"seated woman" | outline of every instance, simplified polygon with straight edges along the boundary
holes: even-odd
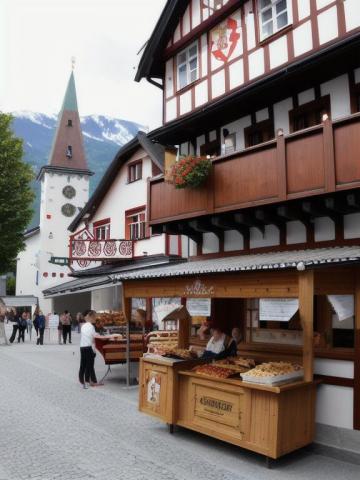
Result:
[[[204,352],[201,358],[208,359],[222,359],[231,356],[236,356],[237,350],[237,345],[233,338],[228,336],[224,333],[218,328],[214,328],[212,331],[212,336],[208,343]]]

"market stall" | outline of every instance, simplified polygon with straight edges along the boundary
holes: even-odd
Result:
[[[157,278],[149,273],[147,278],[135,278],[123,279],[124,291],[124,305],[130,305],[131,297],[181,297],[184,305],[187,299],[210,299],[214,306],[220,305],[215,319],[217,325],[228,322],[228,314],[223,307],[236,299],[234,304],[242,321],[244,339],[239,346],[237,358],[233,359],[234,374],[227,374],[226,365],[207,361],[206,366],[201,359],[175,355],[143,357],[140,361],[140,382],[139,407],[142,412],[155,416],[169,425],[172,431],[174,425],[185,427],[259,453],[274,459],[311,443],[314,437],[315,424],[316,390],[319,379],[314,378],[314,350],[321,355],[325,348],[318,342],[318,332],[314,332],[314,321],[319,330],[318,297],[332,295],[338,296],[353,295],[357,298],[358,286],[356,269],[351,267],[329,268],[322,269],[266,271],[233,273],[205,274],[195,277]],[[253,327],[250,305],[256,302],[266,309],[267,320],[261,320]],[[236,370],[236,361],[254,361],[255,367],[248,365],[246,371]],[[191,323],[186,326],[190,344]],[[275,321],[271,316],[276,312],[276,308],[280,309]],[[286,328],[281,324],[288,314]],[[345,349],[339,348],[339,355],[345,354]],[[272,328],[263,328],[270,323]],[[357,414],[354,410],[354,421]]]

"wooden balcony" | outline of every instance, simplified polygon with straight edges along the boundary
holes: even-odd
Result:
[[[149,220],[151,225],[160,225],[178,220],[241,210],[246,208],[287,202],[291,200],[333,193],[360,187],[360,114],[355,114],[332,123],[329,118],[320,125],[285,136],[279,135],[272,141],[225,156],[214,159],[211,174],[206,184],[202,188],[178,190],[171,184],[164,181],[163,177],[150,180],[149,187]]]

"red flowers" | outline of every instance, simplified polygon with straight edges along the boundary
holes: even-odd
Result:
[[[175,188],[179,189],[184,188],[195,188],[203,184],[210,172],[211,168],[211,161],[206,158],[202,157],[188,156],[181,159],[172,166],[171,174]]]

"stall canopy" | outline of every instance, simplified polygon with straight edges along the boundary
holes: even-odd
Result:
[[[206,260],[193,261],[161,267],[162,268],[139,269],[135,271],[124,271],[114,275],[114,279],[119,280],[130,280],[187,276],[212,273],[224,273],[257,270],[278,270],[292,268],[304,269],[304,267],[308,267],[321,266],[335,264],[351,264],[360,262],[360,246],[350,246],[348,247],[322,248],[297,251],[275,252],[260,254],[232,256]]]
[[[51,298],[62,295],[67,295],[76,294],[80,292],[84,292],[93,290],[97,288],[102,288],[105,286],[113,283],[113,280],[111,276],[106,275],[104,276],[96,276],[81,278],[76,279],[62,284],[48,289],[43,292],[46,299],[47,298]]]
[[[4,296],[0,297],[0,302],[8,308],[13,307],[17,308],[34,306],[38,304],[38,298],[34,296],[28,295],[30,296]]]

